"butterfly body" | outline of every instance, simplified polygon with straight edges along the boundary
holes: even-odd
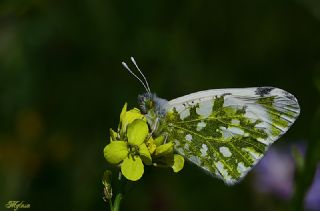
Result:
[[[242,179],[247,173],[263,156],[270,145],[288,130],[300,113],[299,105],[295,97],[286,91],[277,88],[269,87],[260,87],[256,88],[226,89],[216,89],[198,92],[168,101],[160,98],[154,94],[146,93],[137,97],[142,111],[145,115],[149,125],[153,130],[156,135],[164,135],[168,141],[173,141],[175,150],[182,155],[188,160],[212,175],[221,179],[227,184],[231,185]]]

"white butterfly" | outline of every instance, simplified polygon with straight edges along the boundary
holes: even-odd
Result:
[[[296,98],[291,94],[281,89],[270,87],[241,88],[237,89],[215,89],[204,91],[194,93],[168,101],[157,97],[156,95],[151,93],[147,80],[140,70],[132,56],[132,61],[144,79],[142,80],[134,74],[124,62],[122,63],[126,69],[134,75],[143,85],[147,91],[145,94],[139,95],[138,100],[142,111],[147,118],[148,123],[156,135],[162,135],[166,137],[168,141],[174,141],[174,146],[176,151],[190,161],[211,174],[221,179],[227,184],[231,185],[242,179],[247,173],[264,155],[269,146],[286,132],[298,117],[300,112],[300,108]]]

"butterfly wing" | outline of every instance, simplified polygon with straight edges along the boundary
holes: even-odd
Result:
[[[235,183],[245,176],[250,169],[262,158],[269,146],[288,130],[300,113],[299,105],[295,97],[286,91],[277,88],[269,87],[262,87],[258,88],[228,89],[217,89],[198,92],[175,99],[168,102],[167,113],[165,121],[165,126],[169,139],[174,141],[175,145],[175,150],[193,163],[215,176],[222,179],[225,183],[231,185]]]

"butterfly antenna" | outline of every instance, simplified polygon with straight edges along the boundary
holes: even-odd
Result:
[[[149,94],[151,92],[148,82],[146,78],[138,66],[134,58],[132,57],[131,56],[131,60],[139,72],[142,76],[148,89]]]
[[[130,68],[129,68],[125,62],[122,62],[122,64],[134,77],[138,79],[143,86],[147,92],[150,92],[146,85],[144,83],[137,75],[132,72]]]

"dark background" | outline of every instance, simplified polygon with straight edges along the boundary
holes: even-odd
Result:
[[[296,96],[301,106],[301,115],[294,126],[274,146],[299,141],[311,146],[318,141],[316,112],[319,107],[320,75],[320,2],[316,0],[252,0],[149,1],[145,0],[127,1],[94,0],[68,1],[20,1],[9,0],[0,2],[0,210],[5,209],[4,204],[10,200],[23,200],[31,204],[31,210],[108,210],[102,198],[101,178],[107,165],[102,152],[109,139],[109,127],[116,128],[122,106],[127,101],[131,107],[137,106],[136,96],[144,91],[142,86],[120,66],[123,60],[130,64],[130,56],[134,56],[147,77],[153,91],[163,98],[171,99],[200,90],[233,87],[273,86],[285,89]],[[187,164],[181,173],[175,174],[169,169],[149,168],[134,190],[127,195],[122,204],[122,210],[285,210],[302,200],[300,195],[290,200],[282,200],[273,195],[258,192],[252,184],[254,173],[250,173],[241,183],[233,187],[229,187],[205,174],[196,167]],[[303,173],[312,178],[316,161],[315,156],[309,156],[309,165]],[[309,183],[297,178],[297,186],[306,189]],[[316,147],[310,153],[316,155]]]

